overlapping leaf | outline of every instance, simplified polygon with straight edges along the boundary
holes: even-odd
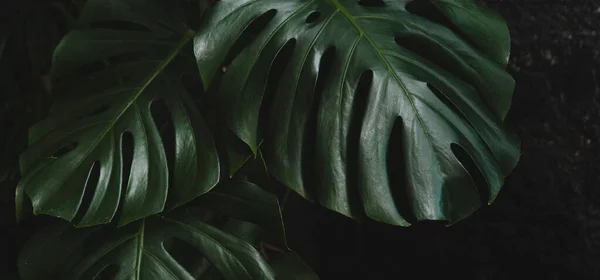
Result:
[[[368,217],[391,224],[407,225],[413,220],[443,220],[454,222],[466,217],[481,205],[481,200],[491,203],[519,158],[518,142],[502,126],[510,106],[514,81],[503,69],[507,59],[509,42],[508,31],[501,19],[472,1],[422,0],[357,1],[353,0],[218,0],[206,19],[204,27],[194,38],[195,55],[205,85],[210,85],[218,68],[225,70],[219,92],[222,114],[230,129],[256,153],[259,141],[264,138],[261,148],[265,153],[270,174],[303,196],[350,217]],[[483,177],[480,187],[474,182]]]
[[[275,279],[275,275],[268,264],[254,247],[233,228],[219,225],[214,219],[222,214],[245,221],[251,222],[264,228],[282,233],[283,228],[277,200],[274,196],[250,183],[228,183],[216,188],[199,199],[164,216],[152,216],[120,228],[113,228],[106,226],[77,229],[70,226],[55,226],[38,233],[27,243],[20,256],[19,266],[22,279],[92,279],[106,277],[112,279],[198,279],[191,276],[192,272],[185,269],[184,262],[202,255],[208,262],[206,267],[215,267],[218,273],[209,269],[193,274],[201,279],[214,275],[222,276],[226,279]],[[180,256],[178,248],[172,246],[174,239],[192,248],[193,255]]]
[[[57,94],[70,96],[58,102],[48,118],[30,129],[30,148],[21,155],[21,168],[24,176],[19,186],[31,198],[35,213],[52,215],[72,222],[79,227],[110,222],[120,208],[119,224],[123,225],[161,211],[165,208],[178,206],[207,192],[217,183],[219,175],[219,163],[212,137],[202,117],[195,107],[182,81],[182,75],[198,76],[190,46],[194,32],[187,27],[178,1],[173,2],[134,0],[89,0],[81,13],[78,28],[72,31],[61,41],[54,54],[52,73],[55,79],[66,86]],[[172,150],[172,157],[167,156],[167,150]],[[128,154],[132,154],[131,162],[127,162]]]

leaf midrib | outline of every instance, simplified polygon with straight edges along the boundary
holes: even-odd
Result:
[[[228,248],[221,242],[217,240],[205,232],[188,224],[178,220],[172,218],[164,217],[163,219],[169,221],[189,230],[193,232],[203,236],[211,241],[222,249],[229,254],[236,263],[241,267],[244,274],[248,276],[248,280],[252,278],[250,273],[247,269],[242,260]],[[213,227],[209,225],[205,224],[207,227]],[[220,229],[216,229],[220,231]]]
[[[145,219],[141,220],[141,225],[138,234],[139,235],[138,240],[138,250],[136,258],[136,277],[135,279],[139,280],[140,278],[141,268],[142,258],[144,247],[144,243],[145,223]]]
[[[168,55],[154,70],[145,80],[142,86],[140,87],[127,104],[110,123],[98,139],[99,139],[94,145],[95,148],[100,141],[116,123],[127,110],[134,104],[137,99],[146,89],[152,82],[177,55],[183,48],[191,38],[193,38],[194,33],[193,30],[187,30],[183,37],[174,48]]]
[[[383,54],[383,52],[373,40],[363,29],[358,23],[353,15],[337,0],[328,0],[331,5],[344,16],[353,26],[359,33],[359,37],[364,37],[373,48],[380,59],[385,65],[388,71],[394,78],[402,89],[415,113],[415,115],[420,125],[423,129],[423,131],[430,146],[433,147],[431,136],[428,132],[420,115],[414,103],[414,100],[408,89],[394,70]]]
[[[103,140],[107,134],[114,126],[124,113],[134,104],[137,99],[145,90],[152,82],[169,64],[179,53],[194,35],[194,30],[188,29],[181,40],[177,43],[172,51],[168,55],[148,76],[144,81],[143,85],[137,89],[135,93],[129,101],[126,106],[123,106],[122,109],[106,127],[106,128],[100,135],[93,144],[88,151],[75,166],[80,166],[83,161],[88,158],[91,153],[99,144]],[[34,211],[40,209],[34,209]]]

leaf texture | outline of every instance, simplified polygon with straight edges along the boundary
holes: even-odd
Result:
[[[104,226],[76,229],[69,225],[56,225],[39,232],[26,244],[19,258],[19,266],[22,279],[142,279],[195,279],[182,263],[188,260],[201,256],[216,268],[219,275],[227,279],[275,279],[275,274],[267,262],[251,244],[215,222],[215,214],[248,218],[241,220],[252,221],[264,229],[282,227],[282,223],[277,199],[269,193],[250,183],[228,183],[217,187],[209,193],[201,197],[205,200],[195,201],[164,216],[155,215],[119,228]],[[211,201],[214,195],[227,207],[214,208],[203,203]],[[192,249],[191,254],[175,258],[182,249]],[[186,248],[172,247],[173,239],[184,243]],[[240,196],[236,195],[238,189],[243,189]]]
[[[443,220],[453,223],[473,213],[484,201],[491,204],[519,157],[519,142],[502,124],[509,109],[514,85],[512,77],[504,71],[509,42],[504,21],[471,1],[384,1],[379,5],[366,5],[365,1],[341,0],[220,0],[206,16],[204,28],[194,37],[194,51],[205,87],[212,86],[218,69],[226,69],[219,85],[220,110],[228,127],[256,153],[260,140],[270,174],[304,197],[350,217],[367,217],[390,224],[406,225],[419,220]],[[487,44],[492,39],[502,44]],[[494,26],[488,30],[481,26]]]
[[[183,204],[209,191],[219,181],[219,163],[213,139],[203,118],[196,108],[182,80],[183,75],[198,76],[190,46],[193,33],[185,24],[177,2],[170,4],[162,1],[122,0],[92,0],[87,2],[80,17],[79,28],[72,31],[61,41],[54,54],[52,73],[64,96],[54,107],[47,118],[30,129],[30,147],[21,155],[21,168],[24,176],[19,185],[33,201],[34,213],[52,215],[72,222],[77,226],[89,226],[111,222],[119,209],[118,225],[125,225],[136,220]]]

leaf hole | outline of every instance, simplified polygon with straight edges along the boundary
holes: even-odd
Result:
[[[358,3],[359,5],[367,7],[380,7],[385,6],[385,2],[382,0],[360,0]]]
[[[151,104],[151,113],[154,121],[158,129],[159,134],[162,140],[162,143],[165,149],[168,167],[168,174],[175,174],[173,173],[174,167],[175,143],[175,131],[174,122],[172,118],[171,113],[164,100],[154,100]],[[170,186],[173,182],[173,177],[175,177],[171,175],[168,178]]]
[[[78,145],[78,143],[76,142],[69,142],[60,148],[55,151],[52,155],[52,157],[56,157],[57,158],[62,156],[76,149]]]
[[[445,26],[452,25],[452,23],[445,17],[443,13],[439,11],[431,1],[427,0],[413,0],[406,5],[405,8],[407,11],[415,15],[426,18],[432,21]]]
[[[447,51],[440,46],[426,38],[419,35],[413,34],[404,33],[402,34],[397,34],[394,38],[395,42],[402,47],[431,62],[445,69],[453,69],[455,66],[456,61],[455,61],[447,56]]]
[[[429,0],[414,0],[406,5],[405,8],[407,11],[413,14],[430,20],[436,23],[444,26],[448,28],[467,42],[472,46],[474,46],[473,42],[453,23]]]
[[[362,73],[358,81],[355,92],[348,131],[348,135],[346,140],[347,150],[350,151],[347,156],[348,168],[347,184],[351,190],[357,188],[358,176],[358,153],[362,126],[367,104],[368,97],[372,89],[373,75],[373,70],[369,70]],[[349,197],[350,204],[360,203],[360,198],[355,191],[350,193],[355,194]]]
[[[259,114],[259,135],[263,135],[267,128],[270,115],[270,111],[273,104],[274,95],[287,66],[291,59],[296,45],[296,39],[289,39],[286,43],[278,52],[272,63],[270,68],[265,91]]]
[[[436,87],[429,83],[427,83],[427,86],[438,99],[439,100],[443,103],[445,107],[449,108],[466,123],[470,125],[471,125],[470,121],[467,118],[463,112],[458,108],[454,102],[453,102],[443,93]]]
[[[118,30],[139,31],[143,31],[152,32],[149,28],[141,24],[129,21],[117,20],[105,20],[101,21],[94,21],[89,24],[90,27],[96,29],[114,29]]]
[[[205,258],[203,253],[188,243],[178,238],[171,238],[163,241],[163,246],[170,256],[189,273],[192,275],[202,275],[212,267],[212,264]]]
[[[134,138],[132,132],[126,131],[121,134],[120,145],[120,149],[122,168],[121,187],[121,191],[119,205],[115,214],[113,221],[119,221],[121,218],[125,196],[128,186],[130,178],[134,152],[134,147],[135,143]]]
[[[330,75],[335,58],[336,48],[330,45],[322,54],[319,63],[319,67],[317,80],[315,84],[312,96],[309,118],[307,121],[303,140],[302,169],[302,177],[306,185],[311,186],[316,186],[316,172],[314,162],[315,164],[316,150],[316,134],[318,122],[318,112],[322,101],[322,97],[326,82]],[[311,197],[314,197],[315,193],[311,193]],[[314,188],[310,188],[309,189],[314,190]]]
[[[336,48],[333,46],[331,46],[326,49],[322,55],[319,65],[319,69],[317,81],[314,88],[313,97],[313,101],[316,99],[320,99],[324,90],[326,84],[326,80],[327,80],[330,74],[333,64],[335,56]]]
[[[477,189],[480,199],[482,203],[487,204],[490,198],[490,190],[487,181],[479,168],[472,157],[470,155],[461,145],[452,142],[451,146],[451,150],[456,158],[467,172],[472,180],[473,184]]]
[[[271,9],[260,16],[256,18],[247,26],[234,44],[229,51],[225,59],[222,64],[220,71],[224,73],[231,62],[246,48],[267,25],[274,17],[277,12],[275,9]]]
[[[111,280],[116,279],[116,277],[120,269],[119,265],[114,264],[110,264],[100,271],[96,277],[94,277],[94,280]]]
[[[462,69],[460,65],[460,61],[456,59],[454,55],[449,53],[449,51],[439,44],[424,36],[413,34],[404,33],[402,34],[397,34],[394,38],[395,42],[402,47],[408,50],[445,70],[452,69]],[[449,74],[447,75],[452,75],[464,81],[469,82],[473,80],[465,71],[457,71],[446,72]],[[433,86],[427,85],[431,88]]]
[[[321,17],[322,13],[319,11],[314,11],[308,15],[306,19],[306,23],[312,23],[319,19]]]
[[[410,223],[415,223],[417,219],[412,209],[413,208],[412,201],[407,182],[407,176],[406,172],[407,168],[405,161],[407,160],[403,147],[404,147],[404,127],[402,117],[397,117],[394,123],[387,145],[386,162],[386,166],[390,188],[393,197],[397,208],[401,216]]]
[[[84,192],[80,208],[79,209],[72,222],[75,224],[79,224],[86,213],[89,209],[95,195],[98,185],[100,177],[101,169],[101,163],[98,161],[94,161],[88,173],[88,176],[85,183]]]

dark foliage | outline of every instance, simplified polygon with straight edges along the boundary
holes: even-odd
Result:
[[[290,247],[295,249],[324,279],[396,279],[401,276],[410,279],[460,278],[465,279],[597,279],[600,275],[600,151],[600,5],[596,0],[565,1],[561,0],[484,0],[488,5],[502,14],[508,22],[512,37],[512,57],[508,69],[518,82],[508,124],[520,135],[523,155],[519,164],[493,205],[482,209],[472,217],[448,228],[436,223],[421,223],[409,228],[400,228],[368,222],[362,225],[306,202],[293,194],[284,211]],[[75,13],[78,7],[69,1],[53,1],[67,5],[64,11],[52,6],[54,15],[41,30],[56,32],[48,46],[27,46],[25,37],[11,32],[4,51],[11,53],[0,64],[0,86],[11,84],[19,88],[17,96],[0,93],[0,145],[3,160],[0,164],[0,221],[4,235],[0,248],[9,256],[0,269],[3,279],[17,279],[16,256],[24,241],[34,232],[46,223],[45,219],[27,220],[18,226],[14,220],[13,187],[18,179],[17,156],[26,146],[27,127],[43,116],[49,99],[44,81],[49,61],[21,63],[14,58],[27,57],[35,61],[28,48],[51,49],[71,22],[60,13]],[[21,17],[38,9],[35,5],[52,1],[22,0],[0,5],[0,30],[22,25]]]
[[[522,159],[491,207],[482,208],[472,217],[450,228],[434,224],[422,224],[407,228],[398,228],[372,223],[360,226],[351,221],[317,209],[311,218],[302,217],[307,205],[299,199],[292,199],[285,217],[288,222],[290,245],[298,249],[306,260],[317,266],[322,279],[398,279],[400,274],[407,279],[585,279],[599,279],[600,273],[600,144],[600,2],[592,0],[562,1],[532,0],[486,0],[487,5],[500,12],[509,24],[512,40],[511,60],[508,69],[518,82],[512,108],[508,118],[509,126],[516,130],[522,142]]]

